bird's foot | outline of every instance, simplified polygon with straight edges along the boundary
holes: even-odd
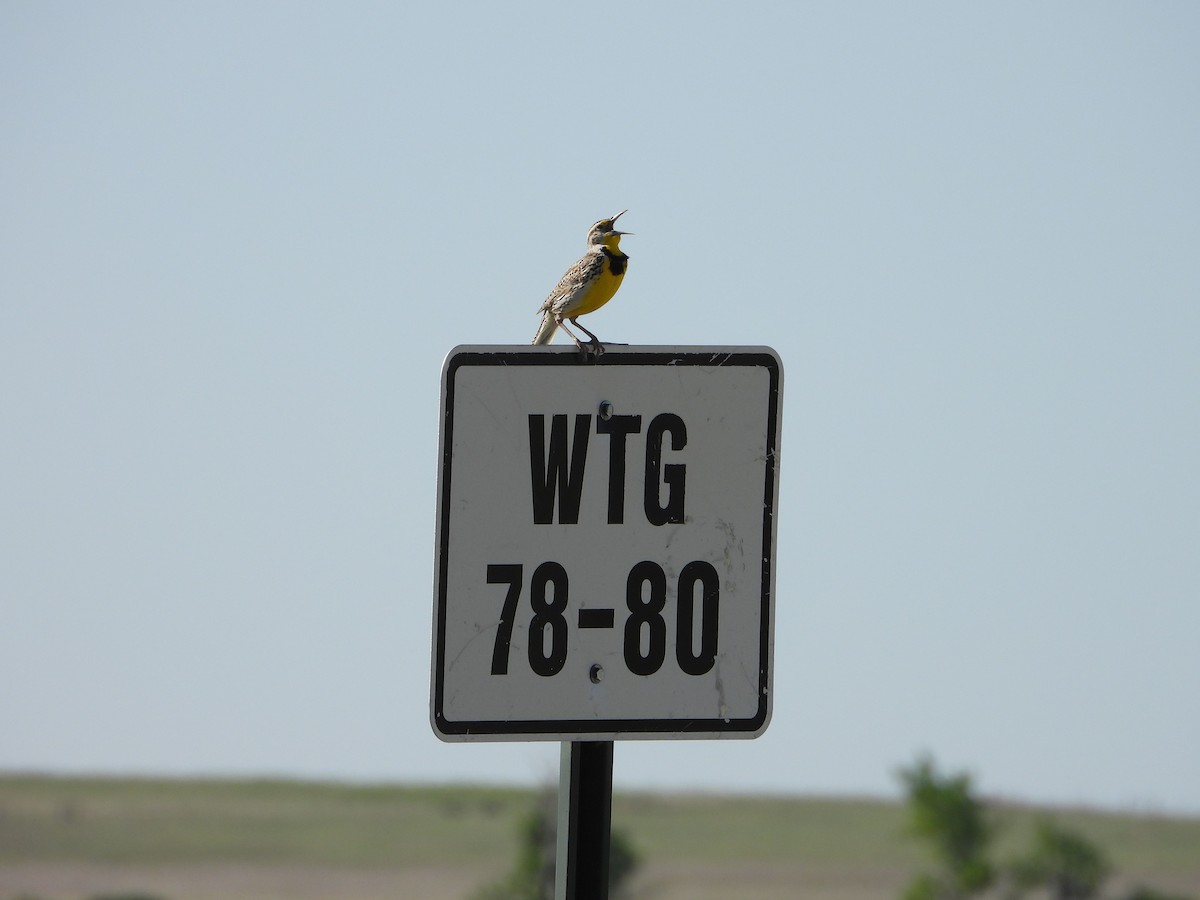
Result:
[[[597,340],[593,339],[585,343],[575,341],[580,355],[581,362],[596,362],[605,351],[605,346]]]

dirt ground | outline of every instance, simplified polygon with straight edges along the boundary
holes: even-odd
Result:
[[[0,900],[87,900],[102,894],[136,893],[171,900],[397,900],[402,897],[423,900],[468,900],[485,884],[497,878],[500,873],[485,867],[439,865],[401,869],[365,869],[220,863],[213,864],[144,866],[109,866],[85,863],[33,863],[0,865]],[[633,884],[632,900],[793,900],[895,900],[912,873],[886,869],[859,868],[853,873],[816,870],[799,863],[679,863],[647,864],[640,869]],[[1189,880],[1160,879],[1155,886],[1187,896],[1200,896],[1200,884]],[[1117,896],[1133,885],[1109,884]]]
[[[135,893],[160,897],[164,900],[275,900],[392,900],[411,897],[445,900],[466,898],[495,874],[486,870],[445,866],[399,870],[367,870],[256,865],[218,864],[140,866],[109,866],[79,863],[5,865],[0,870],[0,900],[15,900],[26,897],[41,900],[84,900],[102,894]]]
[[[112,867],[92,864],[41,864],[0,866],[0,900],[86,900],[99,894],[138,893],[174,900],[368,900],[415,898],[422,900],[466,900],[498,873],[484,869],[439,866],[392,870],[365,870],[220,864]],[[639,872],[633,888],[636,900],[783,900],[802,896],[816,900],[889,900],[897,895],[895,873],[873,873],[858,884],[847,884],[843,877],[832,884],[797,865],[648,864]]]

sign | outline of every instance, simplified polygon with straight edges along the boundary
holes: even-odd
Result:
[[[450,352],[442,372],[440,458],[435,566],[431,721],[437,736],[448,741],[756,737],[766,729],[772,705],[773,595],[782,382],[782,361],[766,347],[610,347],[597,361],[582,360],[575,348],[464,346]]]

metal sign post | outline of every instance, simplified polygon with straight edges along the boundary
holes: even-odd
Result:
[[[608,897],[611,821],[613,741],[597,742],[563,742],[561,746],[555,893],[556,900],[604,900]]]
[[[772,702],[774,560],[783,374],[778,354],[766,347],[611,347],[600,358],[583,362],[573,348],[480,346],[455,348],[443,365],[430,714],[434,733],[444,741],[553,740],[564,742],[560,804],[560,897],[606,897],[613,740],[755,738],[769,725]]]

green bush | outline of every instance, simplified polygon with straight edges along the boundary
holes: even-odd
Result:
[[[987,857],[988,847],[993,831],[983,805],[973,794],[969,776],[963,773],[953,776],[942,776],[930,757],[922,757],[911,767],[900,771],[900,777],[906,788],[913,832],[931,842],[943,866],[941,873],[920,875],[905,891],[905,900],[960,900],[987,889],[994,881],[994,869]]]
[[[503,879],[484,888],[475,896],[475,900],[554,900],[557,839],[557,795],[553,790],[542,792],[520,825],[520,842],[513,870]],[[627,836],[619,829],[610,833],[609,884],[610,896],[615,899],[624,896],[628,880],[641,861]]]

